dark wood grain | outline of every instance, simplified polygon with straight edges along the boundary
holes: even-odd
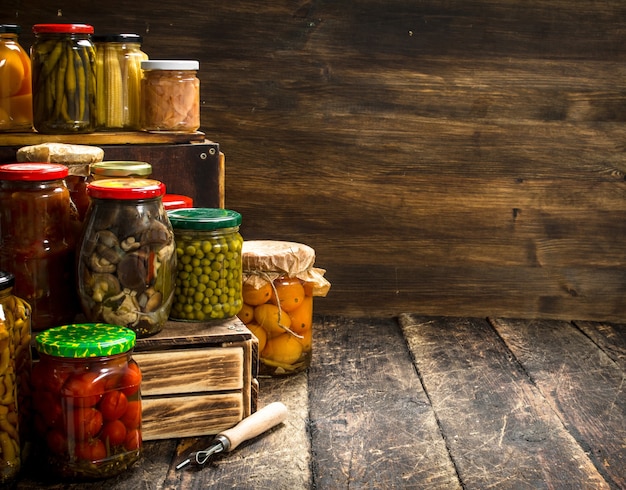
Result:
[[[626,12],[622,1],[553,0],[522,2],[486,0],[420,1],[338,0],[259,3],[246,0],[227,2],[204,1],[191,8],[169,0],[157,3],[110,1],[105,3],[29,0],[14,3],[1,14],[28,27],[21,37],[27,47],[33,41],[28,26],[42,22],[85,22],[94,24],[97,32],[131,31],[144,35],[144,50],[153,58],[188,58],[200,60],[202,130],[227,155],[225,206],[243,213],[243,237],[301,241],[312,246],[333,287],[328,297],[316,303],[318,313],[361,316],[394,315],[411,310],[434,315],[479,316],[483,315],[613,321],[626,319],[626,249],[620,245],[624,234],[626,110],[626,87],[623,67],[626,60]],[[199,176],[166,174],[174,187]]]
[[[584,335],[569,323],[557,322],[495,319],[491,322],[548,402],[583,448],[588,448],[587,453],[612,488],[626,488],[626,477],[623,471],[626,466],[626,430],[623,419],[626,412],[626,398],[624,394],[624,383],[626,371],[601,351]]]
[[[557,488],[565,482],[572,488],[609,488],[601,473],[594,467],[590,458],[565,428],[551,406],[526,373],[526,365],[521,366],[487,322],[480,319],[424,318],[403,314],[400,321],[417,369],[441,426],[464,488]],[[551,348],[548,344],[546,357],[560,350]]]

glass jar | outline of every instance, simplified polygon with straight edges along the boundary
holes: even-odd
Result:
[[[32,75],[33,81],[33,125],[38,132],[53,134],[84,133],[92,132],[95,127],[95,103],[96,89],[95,66],[95,47],[92,41],[93,27],[85,24],[38,24],[33,26],[35,41],[31,48]]]
[[[168,215],[174,229],[176,245],[177,263],[176,288],[174,302],[169,317],[174,320],[195,321],[205,321],[233,317],[238,313],[242,305],[241,288],[242,279],[241,256],[243,240],[239,232],[239,228],[242,219],[240,214],[234,211],[214,208],[192,208],[169,211]]]
[[[164,207],[166,211],[170,211],[176,209],[193,208],[193,199],[189,196],[182,195],[176,194],[166,194],[163,198]]]
[[[21,463],[21,445],[24,441],[23,433],[28,420],[27,411],[29,404],[27,398],[29,383],[31,357],[30,352],[30,307],[26,302],[11,293],[16,279],[11,273],[0,271],[0,383],[2,394],[0,398],[0,487],[6,485],[14,480],[20,471]]]
[[[136,161],[104,161],[91,166],[91,173],[94,180],[98,180],[112,178],[149,178],[152,173],[152,167],[149,163]]]
[[[326,296],[331,284],[323,277],[325,270],[314,267],[315,251],[310,247],[301,243],[277,241],[258,240],[244,242],[242,255],[243,273],[242,295],[244,303],[238,316],[259,340],[259,375],[278,376],[291,374],[303,371],[310,365],[312,352],[313,296]]]
[[[159,181],[148,179],[106,179],[91,182],[88,186],[91,204],[86,216],[81,240],[78,246],[77,269],[77,287],[82,309],[88,321],[109,323],[125,326],[135,331],[138,337],[145,337],[158,333],[166,322],[172,305],[176,267],[176,257],[173,231],[162,204],[162,197],[165,192],[165,185]]]
[[[102,130],[124,129],[129,130],[140,130],[140,118],[141,100],[140,95],[142,74],[141,69],[141,61],[148,59],[148,55],[141,50],[142,36],[135,34],[94,35],[93,40],[96,47],[96,75],[97,79],[96,106],[96,128]]]
[[[53,473],[65,478],[91,479],[111,477],[124,471],[139,459],[142,448],[141,423],[141,371],[132,356],[136,336],[134,332],[124,327],[104,324],[70,324],[50,329],[36,336],[35,343],[39,358],[32,371],[34,426],[46,462]]]
[[[200,82],[196,75],[199,68],[199,61],[189,60],[148,60],[141,63],[143,73],[141,93],[142,103],[142,128],[147,131],[195,132],[200,126]]]
[[[16,278],[15,294],[27,301],[32,306],[32,330],[37,331],[72,321],[78,310],[74,277],[74,263],[75,241],[77,222],[72,220],[70,196],[64,181],[69,169],[62,164],[36,163],[13,163],[0,165],[0,269],[11,272]]]
[[[21,27],[13,24],[0,24],[0,131],[32,131],[33,120],[32,108],[31,62],[28,54],[18,42],[18,36],[21,31]]]

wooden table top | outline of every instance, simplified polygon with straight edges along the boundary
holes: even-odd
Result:
[[[280,400],[290,409],[285,423],[198,468],[175,469],[190,451],[210,445],[211,437],[147,442],[142,460],[134,468],[114,479],[86,484],[69,484],[47,480],[30,460],[16,488],[122,489],[233,488],[243,489],[428,488],[585,488],[626,488],[626,398],[623,385],[626,378],[626,326],[605,323],[423,317],[407,314],[398,318],[374,319],[317,318],[315,325],[314,359],[309,372],[279,379],[260,379],[259,407]]]

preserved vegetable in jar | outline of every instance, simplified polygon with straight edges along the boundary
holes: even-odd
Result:
[[[21,27],[13,24],[0,24],[0,131],[31,131],[33,122],[32,109],[32,93],[31,64],[29,56],[19,43],[18,36],[21,31]]]
[[[194,321],[205,321],[233,317],[238,313],[242,305],[241,288],[242,282],[241,256],[243,240],[239,232],[242,216],[235,211],[215,208],[189,208],[169,211],[168,215],[174,229],[176,245],[177,267],[175,296],[170,316],[173,320]]]
[[[310,247],[301,243],[263,240],[244,241],[242,254],[243,280],[242,295],[244,303],[238,315],[248,328],[259,340],[259,375],[278,376],[291,374],[303,371],[310,365],[312,352],[313,318],[313,296],[326,296],[331,284],[323,277],[325,270],[314,267],[315,251]]]
[[[69,170],[64,165],[43,163],[15,163],[0,165],[0,268],[15,275],[15,294],[28,302],[32,309],[32,329],[38,331],[73,320],[78,310],[74,276],[75,241],[77,221],[72,219],[69,191],[64,182]]]
[[[149,56],[141,50],[142,36],[135,34],[109,34],[105,35],[95,35],[93,39],[96,47],[96,66],[97,84],[96,107],[96,127],[103,130],[112,129],[121,129],[136,130],[140,129],[141,98],[141,61],[147,60]]]
[[[85,24],[38,24],[32,27],[36,39],[31,49],[32,77],[33,81],[33,125],[38,132],[54,134],[85,133],[95,131],[95,101],[96,93],[95,48],[91,38],[93,27]]]
[[[12,293],[15,280],[12,274],[0,270],[0,485],[6,485],[15,479],[21,467],[21,448],[25,439],[23,435],[29,420],[27,415],[29,403],[28,394],[31,358],[30,353],[30,306]]]
[[[123,325],[135,331],[140,338],[158,333],[166,322],[172,305],[176,267],[176,257],[173,231],[162,204],[162,197],[165,192],[165,185],[161,182],[149,179],[107,179],[95,180],[88,185],[91,204],[86,216],[81,240],[78,246],[77,273],[78,292],[83,312],[89,321]]]
[[[136,336],[133,331],[122,326],[102,324],[70,324],[50,329],[36,336],[35,344],[39,357],[32,370],[33,404],[37,437],[50,470],[61,477],[76,479],[96,479],[114,476],[129,468],[139,459],[142,448],[141,423],[141,371],[132,356]]]
[[[142,129],[150,131],[194,132],[200,127],[200,82],[196,75],[199,65],[198,61],[188,60],[148,60],[141,63],[143,74],[141,89],[142,109]]]

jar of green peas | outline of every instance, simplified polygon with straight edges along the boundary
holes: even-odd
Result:
[[[175,283],[175,296],[169,319],[194,322],[200,322],[228,318],[238,314],[242,306],[242,265],[241,258],[243,239],[239,232],[242,218],[238,212],[219,208],[186,208],[169,211],[168,215],[174,231],[177,259],[177,271]]]

